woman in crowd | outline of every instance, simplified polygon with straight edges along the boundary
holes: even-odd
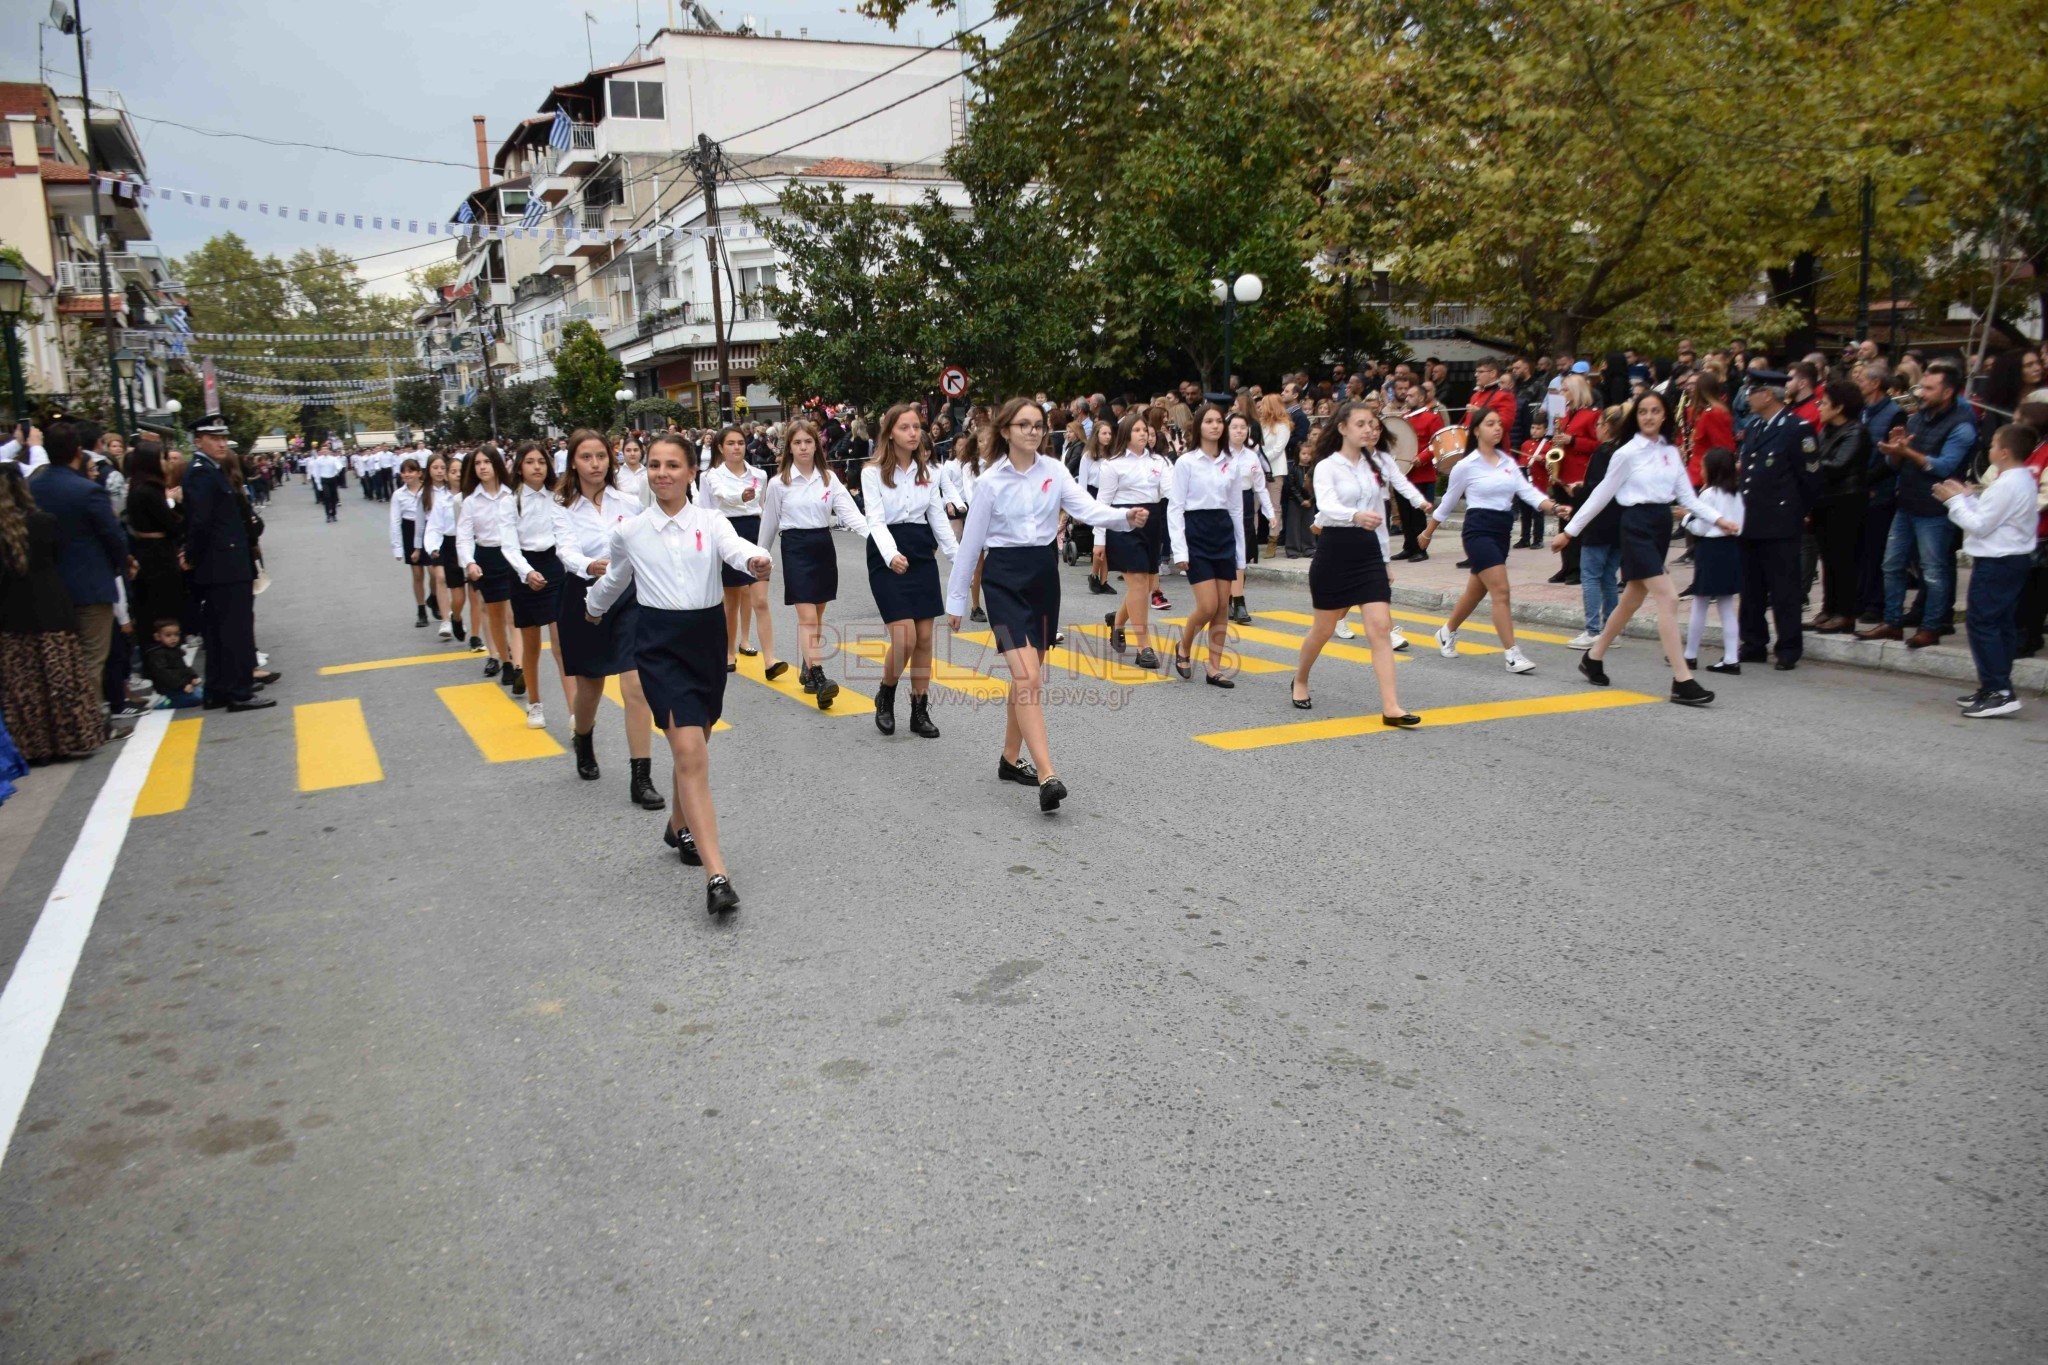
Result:
[[[456,522],[457,553],[465,580],[472,585],[481,605],[477,609],[491,645],[483,676],[498,677],[515,667],[512,651],[509,604],[514,580],[511,568],[502,548],[508,520],[506,506],[511,498],[502,461],[496,446],[484,444],[465,461],[462,476],[463,495]]]
[[[726,517],[741,537],[758,543],[766,475],[746,461],[746,437],[737,427],[722,429],[714,443],[715,461],[701,476],[698,496],[700,503]],[[767,677],[774,679],[786,670],[786,664],[776,659],[767,585],[729,566],[721,568],[728,639],[727,671],[736,670],[736,655],[763,656]],[[760,643],[759,651],[746,646],[750,619]]]
[[[601,776],[593,734],[606,677],[617,676],[623,705],[629,762],[629,799],[645,810],[661,810],[667,803],[651,783],[651,714],[641,687],[633,653],[637,600],[630,587],[617,597],[600,623],[592,624],[585,612],[585,598],[594,581],[608,571],[609,535],[643,508],[615,483],[619,469],[603,436],[583,431],[572,442],[570,463],[557,488],[557,548],[564,568],[555,633],[562,672],[571,682],[571,735],[578,777],[592,782]]]
[[[777,472],[766,484],[759,545],[770,552],[779,534],[783,540],[784,598],[798,616],[802,690],[814,696],[820,710],[829,709],[841,689],[823,670],[822,626],[825,606],[836,599],[838,583],[837,555],[830,528],[834,520],[847,529],[865,537],[868,528],[846,487],[823,456],[818,430],[807,421],[791,422],[785,432]]]
[[[658,435],[650,443],[646,457],[653,505],[612,528],[606,547],[606,571],[585,596],[586,621],[595,626],[634,589],[638,616],[631,630],[635,664],[656,724],[664,729],[673,758],[675,807],[664,838],[685,863],[705,869],[707,911],[716,916],[740,906],[722,855],[709,777],[708,737],[721,715],[726,682],[723,589],[717,566],[722,563],[766,581],[773,566],[765,550],[741,538],[723,517],[692,502],[696,465],[691,451],[680,436]]]
[[[551,454],[540,442],[528,441],[516,448],[513,491],[508,508],[502,551],[514,577],[510,601],[512,626],[518,633],[520,666],[515,669],[509,690],[514,697],[526,696],[527,727],[544,730],[546,723],[541,698],[541,636],[544,628],[552,634],[557,617],[563,566],[557,550],[559,504],[551,490],[555,481]],[[571,434],[569,450],[586,441],[604,444],[598,432],[580,430]],[[560,666],[560,642],[554,639],[554,651],[567,705],[573,705],[567,676]],[[565,459],[563,477],[567,478],[568,464]]]
[[[395,558],[408,567],[416,609],[415,628],[426,628],[429,624],[427,601],[427,573],[421,553],[421,495],[423,476],[418,460],[408,457],[399,466],[400,485],[394,492],[390,502],[389,521],[390,544]]]
[[[929,710],[935,619],[945,608],[935,557],[939,551],[956,560],[959,551],[939,497],[919,407],[904,402],[887,410],[879,426],[880,446],[860,475],[870,540],[867,549],[868,576],[877,609],[891,636],[876,701],[876,727],[886,736],[895,732],[894,700],[899,682],[907,667],[911,686],[909,725],[912,732],[927,739],[940,737]]]
[[[428,458],[421,492],[420,552],[432,578],[443,621],[437,632],[438,638],[467,644],[473,651],[482,649],[479,638],[465,635],[462,612],[467,602],[466,582],[457,550],[456,530],[461,498],[450,478],[448,458],[438,453]]]
[[[1151,644],[1147,616],[1156,599],[1163,533],[1165,488],[1173,466],[1153,448],[1155,433],[1148,419],[1134,412],[1126,415],[1116,433],[1116,455],[1098,468],[1098,500],[1107,505],[1128,509],[1146,508],[1148,517],[1131,519],[1128,529],[1111,529],[1107,535],[1107,570],[1123,574],[1125,585],[1123,604],[1105,616],[1113,647],[1120,653],[1126,648],[1126,622],[1141,642],[1135,665],[1146,670],[1159,668],[1159,659]]]
[[[1317,435],[1304,460],[1314,484],[1318,535],[1309,577],[1314,620],[1302,643],[1290,695],[1295,709],[1312,710],[1309,680],[1314,664],[1340,622],[1353,607],[1359,607],[1371,648],[1372,664],[1381,697],[1383,726],[1406,729],[1420,723],[1421,718],[1406,711],[1397,696],[1396,664],[1391,641],[1391,587],[1386,568],[1384,465],[1377,458],[1378,420],[1362,403],[1345,403]]]
[[[1818,542],[1822,583],[1822,604],[1819,616],[1805,627],[1819,633],[1852,633],[1857,629],[1860,537],[1868,501],[1867,487],[1874,447],[1862,417],[1864,402],[1859,386],[1847,379],[1829,380],[1818,396],[1819,429],[1818,454],[1822,487],[1810,511],[1812,529]],[[1692,588],[1696,598],[1700,591],[1696,582]]]
[[[992,424],[1007,446],[1007,456],[983,471],[948,583],[947,604],[951,629],[960,630],[973,568],[986,551],[983,580],[992,629],[1010,675],[1004,743],[997,778],[1038,788],[1040,811],[1054,811],[1069,792],[1053,769],[1043,707],[1043,656],[1057,628],[1061,598],[1056,543],[1060,512],[1098,527],[1142,527],[1151,515],[1147,507],[1117,508],[1089,499],[1060,463],[1037,454],[1045,426],[1043,414],[1029,398],[1014,398],[1005,403]],[[1020,762],[1021,750],[1029,748],[1030,762]]]
[[[12,469],[0,470],[0,710],[7,730],[26,762],[39,763],[86,755],[107,741],[108,731],[102,708],[102,679],[89,676],[71,601],[56,567],[58,527],[54,517],[35,506],[24,477]]]
[[[1285,508],[1284,489],[1289,465],[1287,454],[1293,435],[1293,421],[1279,393],[1267,393],[1259,399],[1256,410],[1257,429],[1266,467],[1268,504],[1276,508]],[[1276,555],[1281,551],[1285,535],[1284,514],[1271,516],[1269,550]]]
[[[1443,499],[1419,541],[1425,552],[1435,532],[1462,500],[1467,506],[1461,537],[1470,569],[1466,587],[1445,625],[1434,634],[1442,655],[1456,658],[1456,630],[1473,614],[1482,598],[1491,600],[1491,618],[1504,650],[1507,672],[1529,674],[1535,667],[1516,646],[1506,562],[1517,500],[1546,513],[1556,510],[1556,504],[1537,491],[1501,444],[1506,430],[1498,411],[1490,411],[1473,426],[1474,450],[1453,467]]]
[[[1684,661],[1678,621],[1678,598],[1664,565],[1672,533],[1673,501],[1732,536],[1740,531],[1738,524],[1719,517],[1694,493],[1682,456],[1673,443],[1675,425],[1661,396],[1645,393],[1622,422],[1635,433],[1615,453],[1607,473],[1583,501],[1567,525],[1550,544],[1558,553],[1611,503],[1620,503],[1619,544],[1624,587],[1617,609],[1609,614],[1600,634],[1579,664],[1580,672],[1595,686],[1608,686],[1603,657],[1644,600],[1653,600],[1657,609],[1659,637],[1673,671],[1672,702],[1703,707],[1715,696],[1700,685]]]
[[[1244,412],[1234,410],[1227,416],[1225,443],[1230,462],[1237,473],[1241,490],[1240,538],[1242,551],[1231,588],[1228,620],[1249,626],[1252,620],[1246,600],[1245,567],[1258,561],[1258,518],[1263,517],[1269,525],[1277,520],[1269,492],[1263,453],[1256,443],[1258,429],[1253,419]]]
[[[183,458],[167,459],[163,445],[153,437],[140,437],[127,456],[128,487],[125,515],[138,572],[128,586],[131,621],[141,623],[145,632],[158,620],[186,621],[190,615],[185,574],[178,562],[183,540],[182,490]]]
[[[1572,373],[1565,375],[1560,385],[1565,407],[1553,439],[1562,447],[1563,457],[1549,495],[1561,506],[1560,516],[1566,516],[1584,492],[1589,464],[1600,443],[1599,414],[1589,379],[1584,374]],[[1577,586],[1582,580],[1579,542],[1574,541],[1567,551],[1561,569],[1548,581]]]

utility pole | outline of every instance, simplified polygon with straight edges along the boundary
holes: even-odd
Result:
[[[719,231],[719,213],[717,197],[718,176],[723,166],[723,150],[705,134],[700,133],[693,161],[699,186],[705,196],[707,229],[706,246],[711,278],[712,318],[717,369],[717,405],[720,425],[731,421],[731,404],[728,345],[722,314],[722,293],[720,285],[720,259],[723,249]]]
[[[115,412],[115,425],[125,439],[132,435],[125,423],[120,393],[121,383],[114,357],[120,346],[111,300],[111,282],[106,247],[106,224],[102,216],[98,172],[101,166],[93,148],[92,131],[92,105],[87,77],[87,57],[81,0],[72,0],[72,17],[80,70],[81,100],[83,112],[83,139],[87,156],[97,255],[97,267],[102,319],[105,333],[107,378]]]
[[[492,436],[493,440],[499,439],[499,416],[494,371],[491,361],[491,336],[483,315],[482,294],[475,292],[475,282],[472,282],[473,319],[476,324],[480,356],[485,374]]]

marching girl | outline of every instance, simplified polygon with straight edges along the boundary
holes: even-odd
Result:
[[[1232,465],[1238,472],[1242,489],[1240,527],[1242,552],[1231,588],[1228,620],[1247,625],[1252,621],[1246,600],[1245,565],[1258,561],[1259,543],[1257,515],[1263,513],[1269,525],[1276,524],[1276,515],[1270,493],[1266,461],[1255,436],[1258,429],[1247,411],[1235,410],[1228,415],[1226,426],[1226,445]]]
[[[422,541],[420,534],[421,513],[420,494],[423,482],[422,472],[416,459],[408,458],[400,466],[401,485],[391,497],[389,519],[391,543],[394,556],[409,567],[416,608],[415,627],[424,628],[429,624],[426,600],[427,572],[420,548]]]
[[[544,729],[546,722],[540,697],[541,635],[544,627],[549,629],[560,671],[560,641],[556,626],[563,566],[557,552],[559,504],[552,494],[553,462],[548,450],[537,441],[522,442],[515,454],[516,477],[502,549],[515,578],[511,601],[512,625],[518,633],[520,666],[515,669],[511,695],[526,695],[527,728]],[[560,673],[566,705],[573,705],[566,671]],[[587,430],[572,434],[571,448],[584,438],[603,440]]]
[[[502,548],[510,519],[507,513],[511,497],[502,462],[495,445],[484,444],[466,459],[462,474],[463,497],[457,517],[456,534],[457,552],[464,575],[482,603],[477,609],[490,642],[490,653],[483,676],[501,678],[509,688],[514,680],[509,603],[514,583],[512,570]]]
[[[1105,418],[1097,418],[1087,433],[1078,480],[1092,499],[1098,496],[1101,469],[1115,451],[1116,426]],[[1096,536],[1093,529],[1082,522],[1069,527],[1069,535],[1079,533],[1085,536],[1090,550],[1090,573],[1087,580],[1090,592],[1107,595],[1116,591],[1108,581],[1106,538]]]
[[[1382,703],[1383,726],[1406,729],[1420,723],[1420,717],[1406,711],[1397,697],[1385,526],[1386,472],[1393,464],[1375,448],[1380,428],[1375,415],[1360,402],[1346,402],[1305,451],[1314,492],[1318,532],[1309,576],[1314,620],[1302,644],[1290,695],[1295,709],[1313,709],[1308,680],[1318,655],[1352,607],[1358,606],[1371,648],[1371,660]]]
[[[701,476],[698,495],[700,504],[725,516],[743,538],[758,542],[766,475],[746,461],[746,437],[737,427],[726,427],[717,437],[714,462]],[[786,663],[776,660],[767,584],[728,567],[721,569],[728,640],[727,671],[736,670],[735,652],[753,657],[758,651],[746,647],[749,619],[753,621],[766,664],[765,676],[773,679],[786,670]]]
[[[723,517],[692,502],[695,458],[682,436],[666,432],[652,438],[646,451],[652,505],[610,529],[606,550],[606,570],[584,598],[585,622],[598,627],[631,588],[637,599],[637,618],[630,629],[633,660],[655,722],[665,731],[673,758],[675,809],[665,829],[665,842],[678,850],[682,863],[705,869],[707,910],[715,916],[738,909],[740,900],[726,873],[709,779],[707,737],[721,716],[727,675],[719,663],[725,656],[723,589],[717,566],[722,563],[766,581],[773,565],[765,551],[740,537]]]
[[[420,550],[423,562],[428,565],[444,619],[437,632],[438,638],[467,644],[472,650],[481,650],[481,640],[465,636],[461,612],[466,604],[466,581],[457,551],[456,526],[461,499],[450,479],[446,457],[436,454],[427,462],[426,479],[420,491]]]
[[[1673,531],[1670,508],[1674,500],[1699,519],[1732,536],[1739,533],[1739,525],[1703,502],[1692,488],[1683,457],[1673,442],[1677,430],[1662,395],[1645,391],[1623,424],[1636,432],[1613,456],[1605,477],[1588,494],[1564,529],[1550,543],[1560,553],[1610,501],[1622,506],[1620,533],[1623,587],[1620,601],[1578,666],[1583,675],[1596,686],[1607,686],[1604,657],[1635,611],[1649,598],[1657,605],[1659,638],[1673,670],[1672,702],[1703,707],[1715,697],[1695,680],[1680,647],[1678,598],[1664,564]]]
[[[956,542],[963,532],[975,485],[981,471],[993,458],[995,440],[991,415],[984,407],[971,410],[965,429],[953,444],[953,459],[942,468],[940,485],[947,517]],[[982,624],[988,619],[982,605],[980,568],[977,564],[970,583],[971,609],[969,620]]]
[[[1246,419],[1234,413],[1227,420],[1221,407],[1208,403],[1195,414],[1196,446],[1173,465],[1168,480],[1168,525],[1172,559],[1187,576],[1195,599],[1182,632],[1182,648],[1175,649],[1174,668],[1183,679],[1190,678],[1194,641],[1206,630],[1210,647],[1204,681],[1219,688],[1234,688],[1234,681],[1221,670],[1227,639],[1226,607],[1233,610],[1238,599],[1228,595],[1233,576],[1243,573],[1247,531],[1242,512],[1246,496],[1239,453],[1225,447],[1225,429],[1241,434]]]
[[[798,617],[802,688],[815,696],[819,710],[829,709],[841,688],[827,676],[822,666],[822,623],[825,606],[837,598],[838,564],[830,527],[835,519],[847,529],[865,537],[869,530],[844,483],[833,474],[821,453],[817,428],[806,420],[796,420],[786,429],[777,472],[769,478],[763,500],[760,547],[770,552],[779,533],[784,541],[785,605],[794,606]],[[779,676],[783,668],[775,667],[767,676]]]
[[[1404,538],[1411,522],[1425,520],[1434,507],[1426,493],[1401,472],[1393,454],[1392,440],[1378,412],[1368,404],[1363,448],[1389,505],[1396,494],[1416,509],[1412,516],[1406,509],[1401,509]],[[1387,506],[1375,507],[1383,517],[1376,531],[1383,559],[1389,565],[1399,558],[1392,553],[1389,525],[1385,519]],[[1410,648],[1410,643],[1398,626],[1390,626],[1391,648],[1398,654]],[[1346,615],[1339,618],[1335,631],[1336,639],[1351,640],[1357,638]]]
[[[570,440],[570,463],[556,490],[556,544],[565,570],[559,595],[556,637],[560,667],[571,684],[572,741],[579,778],[591,782],[602,775],[594,751],[593,731],[607,676],[618,675],[624,708],[630,777],[628,798],[643,809],[661,810],[667,803],[650,781],[651,714],[637,674],[633,650],[637,600],[630,588],[617,597],[601,623],[593,626],[585,615],[585,599],[593,581],[609,569],[609,538],[612,531],[642,510],[641,504],[614,484],[618,469],[604,437],[586,429]]]
[[[1473,425],[1474,450],[1453,467],[1443,499],[1418,541],[1425,553],[1435,533],[1462,499],[1468,506],[1461,537],[1470,569],[1466,587],[1445,625],[1438,628],[1434,637],[1445,658],[1456,658],[1456,632],[1484,598],[1491,598],[1491,618],[1505,651],[1505,670],[1517,674],[1533,673],[1535,666],[1515,645],[1506,562],[1517,500],[1548,513],[1558,506],[1534,488],[1502,443],[1506,430],[1498,411],[1489,411]]]
[[[1146,518],[1131,518],[1127,527],[1107,531],[1107,569],[1125,576],[1124,600],[1117,610],[1104,616],[1113,646],[1120,654],[1126,647],[1127,620],[1141,642],[1135,661],[1137,668],[1158,669],[1160,661],[1150,642],[1148,615],[1157,598],[1165,515],[1164,501],[1172,464],[1153,449],[1154,429],[1144,416],[1134,412],[1126,414],[1115,435],[1118,454],[1098,467],[1098,501],[1113,507],[1147,510]]]
[[[1695,570],[1685,653],[1688,668],[1698,667],[1699,647],[1711,605],[1718,612],[1723,636],[1723,660],[1706,668],[1711,673],[1735,675],[1740,674],[1737,604],[1742,572],[1739,532],[1725,533],[1712,519],[1690,514],[1685,521],[1685,530],[1697,538],[1694,553]],[[1699,490],[1700,501],[1722,520],[1742,525],[1743,509],[1735,452],[1724,445],[1707,450],[1702,461],[1703,485]]]
[[[910,731],[924,738],[940,737],[929,710],[934,620],[945,609],[935,557],[940,550],[954,560],[960,552],[938,495],[919,407],[904,402],[889,409],[880,423],[878,452],[862,469],[861,480],[870,539],[867,550],[869,584],[891,639],[876,700],[875,725],[885,736],[895,732],[894,702],[897,685],[907,666],[911,681]]]
[[[643,447],[639,441],[629,436],[620,443],[615,472],[618,490],[633,498],[636,504],[644,507],[649,499]],[[570,457],[573,463],[573,450]]]
[[[988,615],[1010,677],[1004,744],[997,778],[1037,787],[1042,812],[1055,811],[1069,791],[1053,770],[1043,707],[1043,655],[1058,627],[1060,588],[1056,542],[1060,511],[1096,527],[1142,527],[1151,515],[1148,507],[1116,508],[1088,498],[1061,462],[1037,453],[1046,418],[1033,400],[1023,396],[1006,401],[992,425],[1007,447],[1006,457],[981,473],[949,580],[946,605],[952,630],[959,630],[975,565],[986,554],[982,572]],[[1030,750],[1030,762],[1019,761],[1024,747]]]

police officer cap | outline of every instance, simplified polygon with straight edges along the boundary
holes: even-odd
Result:
[[[195,435],[210,435],[227,436],[230,429],[226,419],[219,415],[208,415],[203,417],[190,428]]]
[[[1757,368],[1746,372],[1745,379],[1753,386],[1761,386],[1782,388],[1788,383],[1789,377],[1785,371]]]

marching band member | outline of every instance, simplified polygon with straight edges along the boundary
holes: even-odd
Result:
[[[779,533],[784,541],[785,604],[797,608],[803,689],[815,696],[819,710],[829,709],[841,688],[823,671],[821,630],[825,605],[837,598],[838,564],[830,527],[835,519],[847,529],[865,537],[868,527],[845,486],[822,457],[818,430],[808,421],[796,420],[786,428],[777,472],[767,481],[759,544],[764,551],[770,551]]]
[[[1031,398],[1019,397],[1006,401],[992,425],[1007,444],[1007,456],[981,473],[949,581],[946,603],[951,629],[959,630],[976,564],[983,561],[984,598],[998,647],[1004,655],[1010,679],[1004,746],[998,768],[999,779],[1038,787],[1040,811],[1054,812],[1069,791],[1053,770],[1043,706],[1043,655],[1057,628],[1060,600],[1057,536],[1060,511],[1097,527],[1142,527],[1151,514],[1147,507],[1116,508],[1088,498],[1061,463],[1036,453],[1046,425],[1043,412]],[[1021,749],[1029,747],[1031,762],[1019,762]]]
[[[675,810],[664,837],[687,865],[704,867],[707,910],[715,916],[738,909],[739,898],[726,873],[709,779],[708,736],[721,715],[727,674],[719,665],[725,655],[723,590],[717,564],[746,569],[755,579],[767,580],[773,564],[766,551],[740,537],[723,517],[691,502],[695,462],[682,437],[667,432],[652,438],[646,455],[653,505],[610,530],[605,572],[585,596],[586,621],[596,627],[631,587],[639,600],[633,632],[635,663],[655,720],[666,732],[674,762]]]
[[[1195,413],[1196,446],[1172,465],[1168,478],[1167,517],[1172,559],[1189,580],[1195,601],[1181,633],[1183,647],[1174,650],[1174,670],[1184,679],[1191,677],[1193,642],[1206,630],[1210,644],[1204,682],[1226,690],[1236,684],[1222,669],[1228,626],[1227,612],[1240,600],[1228,594],[1233,578],[1243,573],[1248,535],[1242,512],[1249,495],[1244,488],[1243,450],[1225,447],[1225,429],[1242,438],[1247,423],[1240,413],[1226,419],[1223,409],[1211,402]]]
[[[1507,428],[1498,410],[1476,408],[1472,428],[1476,448],[1453,467],[1444,496],[1418,541],[1425,553],[1434,534],[1461,500],[1468,504],[1461,537],[1470,568],[1467,585],[1447,622],[1434,633],[1441,653],[1448,658],[1456,658],[1456,632],[1484,598],[1491,598],[1491,618],[1505,651],[1506,671],[1517,674],[1533,673],[1535,665],[1525,658],[1515,643],[1506,563],[1516,500],[1549,514],[1557,505],[1534,488],[1501,443]]]
[[[960,552],[939,496],[919,407],[904,402],[887,410],[880,425],[877,452],[861,471],[862,491],[870,539],[867,551],[869,585],[891,639],[876,700],[875,723],[884,736],[895,732],[894,699],[899,680],[907,665],[911,678],[910,729],[923,738],[938,738],[940,732],[929,716],[929,689],[932,669],[934,620],[945,609],[935,558],[940,551],[955,560]]]
[[[527,727],[542,730],[546,723],[540,696],[541,633],[546,626],[554,637],[554,650],[560,672],[560,639],[554,631],[563,567],[556,549],[558,504],[550,490],[554,464],[546,448],[534,440],[522,443],[515,452],[516,480],[509,509],[503,551],[515,579],[511,599],[512,623],[519,636],[521,666],[515,669],[510,692],[515,697],[526,695]],[[566,705],[574,705],[566,673],[560,673]],[[573,434],[571,444],[596,433],[580,431]]]
[[[505,469],[495,445],[485,444],[470,456],[463,467],[463,496],[456,527],[457,551],[466,580],[475,585],[492,651],[484,670],[484,677],[503,677],[508,688],[515,679],[505,674],[514,668],[509,619],[509,602],[514,582],[511,568],[502,548],[511,493],[507,487]]]
[[[1583,675],[1596,686],[1609,685],[1602,661],[1609,648],[1646,597],[1655,601],[1660,641],[1673,670],[1672,702],[1692,706],[1706,706],[1715,696],[1700,685],[1685,662],[1678,624],[1678,597],[1664,566],[1673,530],[1670,508],[1673,502],[1731,536],[1739,533],[1740,525],[1717,514],[1695,494],[1682,456],[1670,440],[1676,430],[1661,394],[1641,394],[1623,425],[1637,432],[1613,456],[1607,472],[1550,546],[1560,553],[1610,501],[1623,506],[1620,529],[1623,587],[1620,603],[1578,665]]]
[[[1117,431],[1116,455],[1099,466],[1098,501],[1114,507],[1148,510],[1147,518],[1130,520],[1128,529],[1114,528],[1107,533],[1107,567],[1125,578],[1124,600],[1117,610],[1104,616],[1113,647],[1120,653],[1126,648],[1125,621],[1130,622],[1141,644],[1134,662],[1138,668],[1157,669],[1161,661],[1151,646],[1148,617],[1158,585],[1164,527],[1164,496],[1172,464],[1153,449],[1154,431],[1144,416],[1134,410],[1125,416]]]
[[[1343,403],[1306,452],[1315,496],[1318,533],[1309,575],[1314,621],[1302,644],[1290,694],[1295,709],[1313,709],[1308,680],[1317,657],[1352,607],[1359,607],[1371,648],[1371,660],[1381,697],[1383,726],[1400,729],[1420,724],[1420,717],[1406,711],[1397,697],[1385,526],[1385,470],[1372,446],[1380,423],[1362,402]]]
[[[556,541],[566,571],[559,594],[556,637],[560,666],[566,678],[572,679],[571,734],[578,777],[596,781],[601,774],[594,750],[593,731],[607,676],[619,676],[629,755],[629,799],[645,810],[661,810],[667,803],[651,783],[651,714],[642,690],[633,651],[637,599],[632,589],[624,590],[596,626],[586,617],[585,600],[594,580],[609,570],[609,534],[643,509],[640,504],[613,482],[619,470],[603,435],[582,430],[570,441],[570,465],[557,486]]]
[[[429,624],[426,600],[427,574],[419,548],[421,516],[420,491],[424,480],[418,461],[408,457],[400,467],[401,485],[392,496],[389,517],[391,544],[394,556],[409,567],[416,608],[415,626],[422,629]]]
[[[700,504],[725,516],[741,537],[758,542],[766,474],[745,461],[746,437],[737,427],[728,427],[720,432],[715,445],[715,460],[700,476],[698,499]],[[727,566],[721,569],[728,636],[727,671],[736,669],[735,651],[751,657],[758,652],[746,647],[749,618],[753,620],[769,678],[779,677],[787,665],[775,658],[767,585]]]

